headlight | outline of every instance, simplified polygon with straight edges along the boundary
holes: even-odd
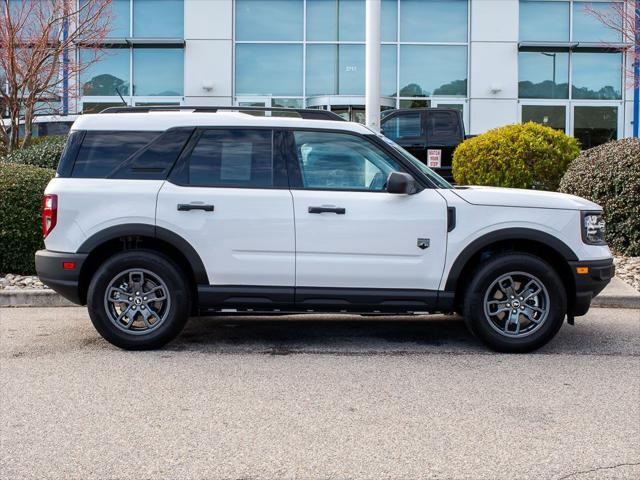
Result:
[[[582,212],[582,238],[584,243],[594,245],[606,245],[605,236],[605,223],[602,212]]]

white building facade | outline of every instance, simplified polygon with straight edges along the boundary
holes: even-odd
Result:
[[[381,53],[381,108],[450,107],[462,110],[468,133],[477,134],[495,127],[532,120],[557,128],[577,137],[585,148],[614,139],[633,135],[633,93],[620,50],[621,36],[603,26],[588,10],[615,11],[616,1],[540,0],[382,0]],[[86,71],[79,80],[81,92],[79,110],[92,111],[121,103],[119,95],[130,105],[166,104],[283,106],[331,109],[351,120],[364,121],[365,0],[114,0],[114,24],[103,60]]]

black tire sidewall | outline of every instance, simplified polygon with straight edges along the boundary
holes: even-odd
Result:
[[[565,288],[561,278],[547,262],[540,258],[529,254],[517,253],[510,253],[497,255],[490,259],[477,270],[467,290],[465,298],[464,313],[465,320],[473,333],[492,349],[502,352],[518,353],[531,351],[541,347],[553,338],[563,324],[566,313],[567,304]],[[519,338],[511,338],[502,335],[492,328],[484,312],[484,297],[489,286],[501,275],[516,271],[521,271],[535,276],[544,284],[549,296],[550,307],[546,321],[537,331],[525,337]]]
[[[116,254],[102,264],[92,277],[87,294],[87,306],[92,323],[98,332],[108,341],[114,345],[124,349],[133,350],[144,350],[158,348],[164,345],[178,335],[184,326],[188,318],[190,309],[190,298],[188,284],[182,271],[171,259],[159,253],[146,250],[136,250]],[[147,334],[139,335],[128,334],[117,328],[110,320],[104,305],[104,296],[106,289],[115,276],[126,270],[136,268],[145,269],[151,271],[165,282],[171,300],[168,315],[161,326]]]

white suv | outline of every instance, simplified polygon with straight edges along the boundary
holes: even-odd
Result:
[[[602,208],[582,198],[551,192],[475,187],[453,187],[393,142],[359,124],[340,121],[329,112],[294,109],[295,119],[271,108],[257,116],[221,107],[165,109],[139,108],[110,109],[107,113],[82,116],[74,123],[55,178],[48,185],[42,206],[46,249],[36,253],[37,271],[43,282],[75,303],[87,305],[93,324],[103,337],[125,350],[160,347],[180,333],[189,315],[210,315],[219,312],[336,312],[409,314],[459,311],[473,333],[494,350],[514,352],[530,351],[550,341],[565,320],[586,314],[592,298],[608,283],[614,272],[611,254],[603,238]]]

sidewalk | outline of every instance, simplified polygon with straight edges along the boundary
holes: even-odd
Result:
[[[33,307],[57,307],[74,306],[73,304],[62,297],[52,290],[25,290],[20,290],[0,291],[0,307],[22,306]],[[591,307],[620,308],[625,308],[640,309],[640,293],[616,277],[614,277],[611,282],[592,302]]]

